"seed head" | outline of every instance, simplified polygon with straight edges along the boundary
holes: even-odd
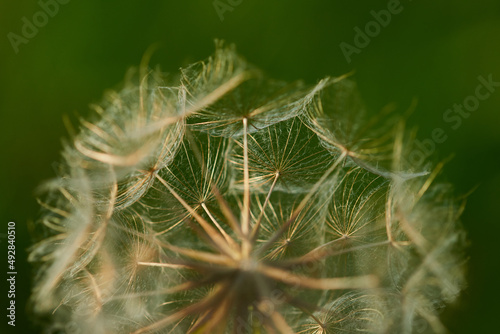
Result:
[[[443,302],[452,302],[463,286],[463,261],[460,255],[464,237],[456,222],[461,211],[444,187],[433,184],[439,168],[430,172],[405,164],[405,154],[411,150],[411,139],[405,134],[402,120],[384,114],[369,120],[353,82],[347,76],[324,79],[312,88],[300,82],[289,83],[271,79],[237,55],[233,48],[218,43],[214,56],[183,69],[178,78],[167,77],[156,69],[140,75],[137,81],[130,79],[120,92],[109,93],[101,106],[95,106],[95,120],[82,120],[80,132],[65,147],[59,177],[45,186],[49,194],[41,203],[45,210],[38,224],[43,237],[33,248],[30,259],[38,264],[38,275],[32,298],[33,310],[40,315],[50,315],[50,330],[64,330],[66,323],[73,323],[85,333],[289,333],[320,334],[344,332],[397,333],[445,332],[438,313]]]

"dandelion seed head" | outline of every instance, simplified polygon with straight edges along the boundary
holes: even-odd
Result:
[[[404,157],[410,145],[399,120],[389,111],[369,119],[353,80],[346,76],[325,79],[311,87],[300,81],[289,83],[271,78],[237,54],[234,47],[218,42],[214,56],[183,69],[177,77],[141,68],[138,75],[131,74],[122,90],[108,93],[102,104],[93,107],[96,117],[81,121],[80,131],[65,146],[58,178],[42,187],[48,194],[40,202],[44,212],[36,226],[42,236],[33,247],[30,258],[39,268],[32,299],[33,311],[50,319],[53,330],[67,331],[63,324],[72,323],[88,333],[288,333],[321,334],[342,332],[411,333],[423,329],[437,333],[445,331],[438,314],[443,305],[456,299],[464,285],[462,251],[465,237],[457,222],[462,208],[450,195],[450,190],[434,182],[441,165],[429,172],[418,166],[406,166]]]

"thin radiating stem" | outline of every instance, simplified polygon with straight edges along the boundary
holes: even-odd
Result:
[[[221,233],[231,247],[237,249],[237,245],[236,243],[226,232],[220,225],[215,218],[208,209],[208,208],[204,202],[200,204],[204,210],[211,220]]]
[[[276,172],[275,177],[272,184],[264,203],[261,209],[259,216],[255,225],[252,231],[251,238],[252,241],[255,241],[258,235],[258,234],[263,216],[266,208],[269,202],[271,196],[276,184],[280,174],[279,172]]]
[[[287,266],[291,266],[304,264],[314,262],[331,256],[335,256],[360,250],[369,248],[392,244],[390,240],[386,240],[380,242],[344,249],[336,251],[325,249],[329,247],[320,246],[316,248],[308,253],[298,258],[287,260],[284,264]],[[335,244],[332,242],[327,243],[330,245]]]
[[[243,200],[242,221],[241,228],[244,238],[242,242],[242,254],[244,257],[248,257],[251,250],[251,246],[249,237],[250,203],[250,190],[249,179],[248,146],[248,122],[247,118],[243,118],[243,132],[244,174],[244,191]]]
[[[378,284],[377,278],[372,275],[346,277],[324,278],[313,278],[305,276],[300,276],[285,270],[269,266],[264,266],[264,265],[259,268],[262,273],[268,277],[292,286],[310,289],[325,290],[357,289],[375,288]]]
[[[244,195],[243,200],[242,223],[242,231],[244,235],[248,235],[249,231],[249,226],[250,204],[250,193],[249,178],[248,155],[248,150],[247,127],[247,119],[243,117],[243,136],[244,170]]]
[[[186,203],[164,179],[157,174],[155,175],[158,179],[170,192],[189,213],[194,217],[201,227],[202,227],[218,249],[225,254],[233,258],[234,258],[234,253],[228,244],[214,228],[190,206]]]
[[[226,201],[222,196],[217,188],[218,187],[213,186],[212,190],[217,199],[220,208],[223,214],[226,218],[228,223],[231,227],[234,232],[241,238],[239,239],[244,239],[238,219],[237,219]]]

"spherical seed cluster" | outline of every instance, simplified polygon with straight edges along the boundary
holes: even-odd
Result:
[[[94,107],[98,115],[94,121],[81,121],[81,130],[65,148],[59,177],[45,186],[49,194],[41,204],[46,210],[37,226],[44,238],[34,246],[30,257],[39,267],[32,299],[33,309],[38,315],[50,315],[49,330],[70,332],[76,328],[82,333],[296,333],[312,334],[349,332],[390,333],[437,333],[446,331],[437,314],[444,304],[453,300],[463,286],[462,233],[456,224],[460,211],[444,186],[432,184],[439,168],[428,173],[405,163],[411,140],[404,132],[401,120],[387,119],[380,126],[367,118],[353,82],[346,77],[326,78],[313,87],[271,79],[236,55],[234,48],[219,44],[213,57],[182,70],[179,78],[167,80],[158,70],[140,76],[139,84],[130,79],[120,93],[109,93],[103,105]]]

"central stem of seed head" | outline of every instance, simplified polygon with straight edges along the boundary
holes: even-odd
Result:
[[[243,272],[248,273],[256,272],[257,271],[259,266],[259,262],[254,258],[253,257],[249,257],[247,258],[243,258],[240,260],[238,269]]]
[[[238,269],[236,274],[233,278],[232,285],[237,293],[236,299],[237,301],[235,305],[247,310],[251,307],[259,304],[266,295],[270,287],[269,283],[270,283],[269,279],[262,275],[259,262],[256,258],[251,256],[240,260]]]

